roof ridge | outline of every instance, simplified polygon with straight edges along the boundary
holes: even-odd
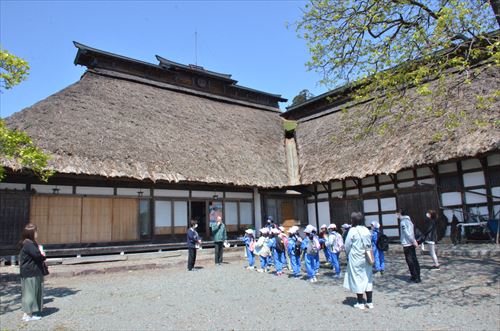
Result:
[[[165,89],[169,90],[193,95],[227,103],[240,105],[249,107],[260,110],[272,112],[279,114],[281,113],[280,109],[273,107],[230,98],[183,87],[169,84],[164,82],[155,81],[150,79],[143,78],[129,74],[109,70],[96,68],[92,69],[87,68],[86,73],[88,72],[112,78],[121,79]]]

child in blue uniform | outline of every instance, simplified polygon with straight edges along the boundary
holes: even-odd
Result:
[[[380,272],[381,275],[383,275],[385,267],[385,260],[384,251],[378,249],[377,245],[377,241],[380,233],[380,225],[377,221],[373,221],[372,223],[371,221],[372,235],[372,247],[374,255],[375,264],[374,265],[374,273]]]
[[[281,237],[279,237],[280,231],[276,228],[271,229],[271,237],[269,240],[268,245],[272,252],[274,259],[275,268],[277,277],[283,275],[284,248],[284,244]]]
[[[248,266],[247,269],[251,269],[252,270],[255,268],[254,263],[255,265],[255,259],[254,254],[255,246],[254,231],[251,229],[247,229],[245,232],[244,238],[243,238],[245,245],[246,254],[248,262]]]
[[[344,247],[342,236],[336,230],[336,225],[331,223],[328,227],[329,235],[327,245],[330,251],[331,264],[335,272],[334,278],[341,278],[341,272],[339,260],[339,256]]]
[[[318,238],[321,246],[321,250],[323,251],[325,258],[327,264],[331,264],[331,262],[330,251],[326,245],[327,240],[329,235],[327,230],[327,226],[328,225],[325,224],[321,225],[319,235],[318,233]]]
[[[287,248],[291,263],[294,278],[295,277],[300,277],[301,271],[301,247],[302,239],[298,233],[299,228],[296,226],[292,226],[288,231],[289,235]]]
[[[269,240],[268,235],[269,235],[269,231],[267,228],[263,228],[259,231],[261,235],[255,245],[255,254],[259,256],[260,263],[260,267],[259,272],[268,272],[268,261],[270,253],[269,247],[268,244]]]
[[[306,235],[305,239],[302,241],[301,248],[303,250],[305,250],[305,262],[308,279],[311,282],[316,282],[317,280],[316,275],[319,268],[319,254],[320,246],[319,241],[316,235],[316,228],[310,224],[306,226],[304,231]]]

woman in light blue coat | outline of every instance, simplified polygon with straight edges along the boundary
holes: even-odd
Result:
[[[353,212],[351,216],[352,227],[347,236],[345,242],[345,249],[348,260],[347,269],[344,280],[344,287],[357,295],[357,303],[353,306],[360,309],[373,308],[372,296],[373,292],[373,279],[372,266],[367,261],[365,251],[371,249],[371,233],[364,225],[364,218],[362,213],[358,212]],[[366,306],[363,302],[363,294],[366,293]]]

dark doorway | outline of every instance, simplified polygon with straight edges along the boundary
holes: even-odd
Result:
[[[204,201],[191,201],[191,219],[197,220],[198,222],[198,226],[197,230],[200,236],[203,237],[208,234],[207,233],[206,219],[207,211],[206,202]]]
[[[425,232],[427,226],[425,223],[425,216],[426,212],[430,209],[437,211],[439,211],[438,199],[435,191],[431,189],[432,190],[425,190],[413,192],[398,192],[397,196],[398,208],[402,208],[406,210],[411,219],[415,225],[421,232]]]

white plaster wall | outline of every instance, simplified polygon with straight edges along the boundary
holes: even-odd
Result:
[[[382,214],[382,222],[383,226],[397,226],[398,224],[398,222],[396,214]]]
[[[326,200],[326,202],[319,202],[318,205],[318,218],[319,224],[317,225],[326,224],[330,224],[330,217],[329,204]]]
[[[156,189],[153,191],[153,195],[159,197],[189,197],[189,191],[187,190],[174,190],[160,189]]]
[[[456,205],[460,205],[462,204],[461,193],[459,192],[447,192],[441,194],[442,200],[442,205],[445,206]]]
[[[474,190],[470,190],[471,192],[466,192],[465,195],[466,204],[470,204],[485,203],[487,202],[487,197],[485,196],[472,193],[473,192],[477,192],[479,193],[486,194],[486,189],[476,189]]]
[[[438,166],[438,172],[441,173],[446,173],[457,172],[458,170],[456,163],[449,163],[447,164],[443,164]]]
[[[315,204],[313,203],[309,203],[307,204],[308,212],[308,224],[311,224],[316,225],[316,217]]]
[[[252,203],[248,202],[241,202],[240,205],[240,224],[245,224],[250,225],[253,223],[252,212]]]
[[[474,186],[485,185],[485,180],[483,171],[481,171],[477,172],[467,173],[463,174],[464,186],[467,187]]]
[[[25,190],[26,188],[26,184],[14,183],[10,183],[0,182],[0,189],[18,190]],[[52,185],[51,187],[53,187]]]
[[[226,198],[243,199],[252,199],[253,195],[251,192],[226,192]]]
[[[146,188],[117,188],[117,195],[120,196],[133,196],[137,197],[138,196],[138,192],[143,191],[142,196],[147,197],[145,196],[150,196],[150,189]]]
[[[461,161],[462,170],[478,169],[482,167],[482,166],[479,160],[477,159],[467,159],[469,160],[465,160]]]
[[[376,212],[378,212],[378,199],[371,199],[367,200],[364,200],[363,203],[363,209],[365,213]]]
[[[171,211],[172,205],[171,201],[155,201],[155,225],[156,227],[160,227],[171,226],[172,222],[172,216]]]
[[[217,191],[192,191],[192,193],[191,191],[192,197],[201,198],[213,198],[214,195],[218,195],[218,198],[221,199],[223,198],[223,192]]]
[[[52,194],[54,194],[53,189],[57,187],[59,190],[58,194],[72,194],[73,192],[73,187],[71,186],[60,186],[50,185],[38,184],[35,184],[31,185],[31,188],[36,190],[37,193]]]
[[[188,210],[188,205],[187,201],[174,201],[174,225],[177,226],[187,226]]]
[[[111,187],[95,187],[77,186],[76,189],[76,194],[89,195],[113,195],[115,190]]]
[[[228,224],[233,225],[237,225],[238,223],[237,204],[236,202],[226,202],[224,206],[225,208],[225,223]]]

